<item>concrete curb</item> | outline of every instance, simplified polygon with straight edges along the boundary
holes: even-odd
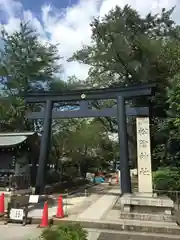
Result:
[[[79,221],[75,220],[71,220],[64,218],[65,219],[61,219],[51,218],[53,219],[49,219],[52,221],[53,225],[58,225],[62,223],[78,223],[84,228],[99,229],[103,229],[121,231],[140,232],[155,233],[159,233],[176,235],[180,235],[180,229],[177,225],[177,228],[166,227],[156,226],[145,226],[145,224],[140,226],[141,225],[136,225],[125,223],[127,224],[119,223],[115,223],[102,221],[98,222],[90,220],[83,220]],[[34,218],[33,218],[31,222],[33,224],[39,224],[41,220],[42,219]]]
[[[141,225],[136,225],[125,223],[116,223],[104,221],[98,221],[100,222],[89,220],[84,220],[78,221],[74,220],[62,219],[61,220],[57,219],[53,219],[53,224],[56,225],[63,223],[79,223],[83,228],[100,229],[112,230],[121,231],[140,232],[155,233],[159,233],[176,235],[180,235],[180,229],[177,225],[177,228],[166,227],[156,226],[146,226],[145,224],[140,226]]]
[[[49,221],[50,225],[58,225],[66,223],[73,224],[77,223],[81,225],[83,228],[92,229],[112,230],[115,231],[124,231],[142,233],[146,233],[163,234],[180,235],[180,228],[177,226],[171,228],[171,227],[153,226],[149,226],[145,225],[145,222],[143,225],[139,225],[124,223],[119,223],[103,221],[98,221],[100,222],[89,220],[71,220],[66,218],[62,219],[53,218],[49,218]],[[41,223],[41,219],[39,218],[31,218],[30,220],[31,224],[37,225],[37,226]],[[1,223],[2,221],[6,221],[6,217],[1,217],[0,219]]]

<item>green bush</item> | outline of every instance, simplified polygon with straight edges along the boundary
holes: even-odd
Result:
[[[45,229],[42,234],[40,238],[44,240],[87,240],[87,232],[81,228],[82,227],[78,224],[62,224],[58,226],[54,226],[48,229]]]
[[[180,191],[180,171],[178,169],[162,168],[153,173],[153,179],[154,189],[158,190],[171,191]]]

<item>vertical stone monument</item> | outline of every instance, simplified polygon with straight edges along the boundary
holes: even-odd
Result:
[[[137,152],[138,174],[138,192],[130,194],[124,194],[119,200],[117,204],[120,208],[121,212],[120,213],[120,218],[143,220],[152,221],[162,221],[171,222],[173,221],[172,212],[174,205],[173,201],[169,198],[165,196],[161,197],[154,194],[153,193],[152,179],[151,158],[150,134],[149,121],[149,117],[145,117],[136,119],[137,135]]]
[[[147,117],[145,118],[138,118],[136,119],[137,139],[137,155],[138,175],[138,192],[144,195],[148,196],[152,196],[153,190],[152,183],[152,179],[151,160],[151,154],[150,137],[149,122],[149,118]]]

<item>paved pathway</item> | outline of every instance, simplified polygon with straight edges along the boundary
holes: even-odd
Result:
[[[105,215],[108,210],[110,210],[115,203],[119,196],[119,189],[110,189],[106,194],[101,197],[84,211],[85,212],[80,213],[77,217],[78,220],[86,219],[93,220],[100,220]]]
[[[67,214],[74,208],[79,206],[80,205],[85,201],[87,200],[87,197],[86,197],[80,196],[82,197],[72,197],[68,199],[64,199],[63,202],[64,213]],[[42,203],[40,204],[39,204],[38,208],[31,210],[28,214],[29,217],[37,218],[41,218],[42,217],[43,207],[43,203]],[[57,203],[54,204],[49,206],[48,210],[49,216],[50,217],[51,217],[56,214],[57,208]]]
[[[84,196],[84,193],[76,193],[76,194],[63,199],[64,207],[64,213],[70,216],[71,215],[75,216],[75,219],[81,213],[86,210],[90,206],[95,203],[96,205],[96,201],[104,197],[104,191],[108,188],[108,184],[103,184],[95,186],[94,186],[88,190],[91,192],[90,196]],[[42,218],[43,206],[43,202],[37,205],[36,204],[36,208],[29,211],[28,216],[35,218]],[[48,207],[49,217],[51,217],[56,214],[57,208],[57,196],[56,198],[55,196],[54,201],[49,201],[51,202]],[[101,199],[100,203],[97,203],[98,206],[102,206],[103,202],[107,199],[105,197],[105,200]],[[111,198],[114,199],[114,196],[108,196],[109,201]],[[101,210],[101,213],[105,212],[104,211]],[[107,207],[105,207],[106,211]]]
[[[37,226],[35,225],[28,225],[24,227],[20,225],[13,224],[9,224],[7,225],[0,225],[0,232],[1,236],[0,239],[3,240],[38,240],[38,237],[41,233],[42,229],[37,228]],[[88,232],[88,240],[97,240],[100,235],[100,232],[92,230],[87,230]]]
[[[111,239],[116,240],[122,239],[123,240],[179,240],[179,236],[168,235],[164,236],[163,234],[143,233],[129,232],[124,232],[107,230],[91,229],[86,229],[88,232],[88,240],[107,240]],[[0,239],[3,240],[37,240],[39,235],[41,234],[42,229],[38,229],[36,225],[28,225],[24,227],[20,225],[12,224],[8,224],[10,225],[0,225],[0,232],[1,236]]]
[[[35,226],[31,225],[23,227],[22,225],[10,224],[6,225],[0,225],[0,231],[1,235],[0,239],[3,240],[31,240],[29,239],[35,240],[40,234],[42,230],[38,228]]]

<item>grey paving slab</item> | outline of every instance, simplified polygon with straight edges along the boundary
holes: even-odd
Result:
[[[111,230],[90,229],[84,229],[88,231],[88,240],[111,240],[109,239],[117,240],[121,239],[122,240],[175,240],[180,239],[180,236],[174,235],[170,235],[147,233],[126,232],[119,232]],[[38,229],[36,225],[28,225],[24,227],[20,225],[16,224],[9,224],[7,225],[0,225],[0,239],[3,240],[37,240],[39,235],[41,234],[42,229]]]
[[[88,240],[98,240],[99,236],[100,236],[100,232],[96,231],[88,231]]]
[[[119,197],[118,194],[120,193],[119,189],[110,189],[106,194],[101,197],[90,206],[83,212],[78,215],[77,219],[79,220],[83,219],[87,219],[91,220],[92,219],[96,220],[100,220],[105,214],[114,204],[118,198]]]
[[[14,224],[9,224],[7,225],[0,225],[0,239],[3,240],[28,240],[33,239],[33,240],[37,239],[40,234],[42,230],[38,228],[36,227],[38,226],[33,226],[31,225],[23,227],[22,225],[16,225],[18,224],[12,225]]]
[[[3,240],[39,240],[38,238],[42,231],[42,229],[36,227],[38,226],[34,225],[28,225],[23,227],[23,226],[16,224],[9,224],[7,225],[0,225],[0,239]],[[88,231],[88,240],[97,240],[100,234],[100,232],[93,231],[85,229]]]

